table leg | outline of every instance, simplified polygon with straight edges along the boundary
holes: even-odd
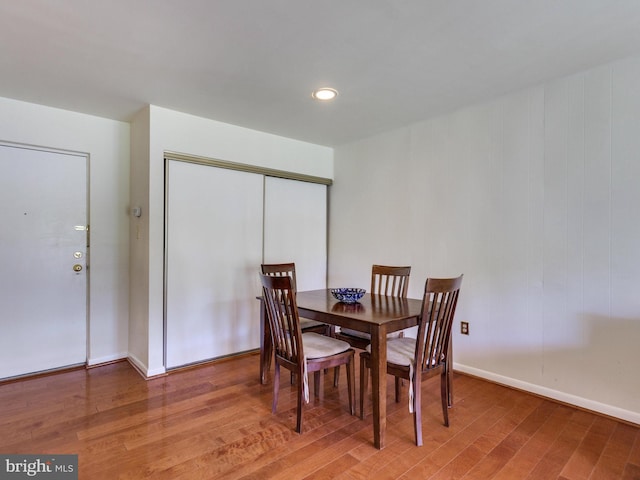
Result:
[[[373,415],[374,439],[374,444],[376,448],[381,449],[385,447],[386,423],[386,388],[387,384],[386,379],[387,348],[386,345],[387,341],[386,330],[381,326],[375,326],[371,336],[371,350],[372,358],[371,363],[372,385]]]
[[[267,374],[270,368],[272,353],[272,343],[269,325],[267,320],[266,307],[264,299],[260,298],[260,378],[261,384],[267,384]]]

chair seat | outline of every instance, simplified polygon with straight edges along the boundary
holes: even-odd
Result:
[[[311,332],[302,334],[302,339],[304,352],[303,381],[303,393],[305,402],[309,403],[309,394],[307,360],[328,357],[344,352],[352,348],[348,343],[334,338]]]
[[[387,363],[402,366],[409,367],[409,409],[410,413],[414,413],[413,376],[415,367],[414,363],[415,357],[416,339],[409,337],[390,338],[387,342]],[[371,352],[371,345],[367,345],[366,351],[370,354]]]
[[[369,334],[365,332],[361,332],[356,330],[354,330],[347,328],[340,328],[340,333],[354,337],[365,339],[369,340],[371,338]]]
[[[324,323],[309,319],[301,318],[300,319],[300,325],[302,330],[315,327],[322,327],[326,325]]]
[[[415,357],[416,339],[409,337],[399,337],[395,338],[392,338],[387,341],[387,362],[397,365],[410,367],[413,364]],[[371,344],[366,349],[367,353],[371,353]]]
[[[354,337],[370,340],[371,337],[369,333],[359,331],[346,328],[341,328],[340,332],[343,334]],[[399,337],[401,334],[401,332],[392,332],[387,335],[388,339]]]
[[[306,359],[312,359],[326,357],[347,351],[351,347],[349,343],[330,337],[311,332],[307,333],[303,333],[302,338],[304,351]]]

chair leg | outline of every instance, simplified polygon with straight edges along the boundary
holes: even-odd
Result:
[[[322,386],[321,377],[321,372],[319,371],[315,371],[314,374],[314,396],[317,398],[321,397],[321,390]]]
[[[354,365],[355,359],[353,356],[346,365],[347,373],[348,388],[349,404],[349,410],[351,415],[355,415],[355,367]],[[336,371],[337,371],[339,367],[336,367]]]
[[[396,403],[400,402],[401,391],[401,387],[403,384],[403,379],[399,377],[395,377],[395,399]]]
[[[421,406],[421,389],[420,372],[414,374],[415,376],[413,384],[414,410],[414,428],[416,443],[417,446],[423,446],[422,431]]]
[[[452,373],[450,363],[449,365],[449,360],[447,359],[445,366],[447,378],[447,403],[448,407],[452,407],[453,399],[453,390],[451,378]]]
[[[339,385],[339,381],[340,371],[339,367],[335,367],[334,374],[334,387],[338,387]]]
[[[441,399],[444,421],[444,425],[449,427],[448,410],[449,391],[448,390],[448,377],[446,368],[441,375]]]
[[[304,392],[304,383],[301,378],[297,383],[297,412],[296,431],[298,434],[302,433],[303,414]]]
[[[273,391],[272,409],[272,413],[276,413],[279,392],[280,374],[280,365],[276,360],[274,368]]]
[[[368,384],[368,376],[369,374],[368,365],[366,365],[366,360],[362,357],[360,357],[360,417],[363,421],[365,417],[364,405],[365,403],[365,395],[367,394]]]

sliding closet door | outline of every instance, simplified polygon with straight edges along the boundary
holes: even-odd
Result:
[[[263,176],[255,174],[172,160],[168,160],[167,172],[166,279],[166,327],[166,368],[172,368],[257,348],[259,344],[259,303],[256,299],[255,286],[262,255]]]
[[[298,291],[326,288],[327,230],[327,187],[323,185],[300,181],[269,177],[265,178],[265,216],[264,255],[265,263],[295,262]]]

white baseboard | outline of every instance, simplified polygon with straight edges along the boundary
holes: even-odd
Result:
[[[127,352],[120,352],[122,353],[102,357],[96,358],[89,358],[87,361],[87,366],[90,367],[103,364],[106,364],[122,360],[127,358],[128,354]]]
[[[127,357],[127,359],[134,368],[146,379],[159,376],[166,374],[166,369],[163,367],[152,370],[148,369],[147,365],[138,359],[135,355],[129,354]]]
[[[538,385],[507,377],[491,372],[460,364],[454,362],[453,368],[458,371],[464,373],[489,380],[493,382],[525,391],[572,405],[588,410],[599,413],[635,424],[640,425],[640,413],[624,409],[585,398],[577,396]]]

